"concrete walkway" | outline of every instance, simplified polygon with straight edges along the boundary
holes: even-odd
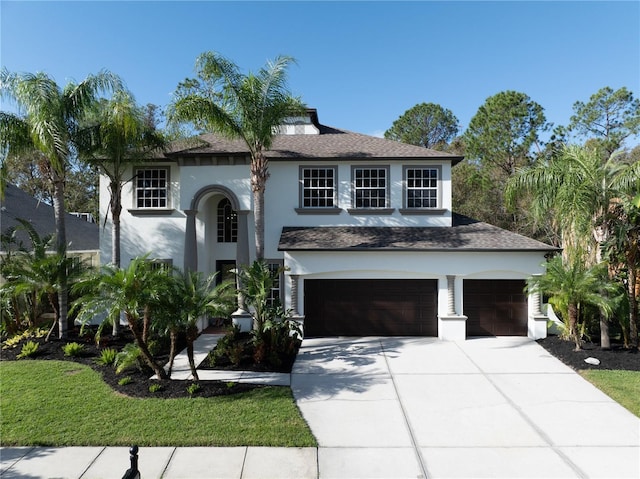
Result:
[[[640,478],[640,420],[527,338],[486,338],[457,343],[428,338],[331,338],[305,340],[290,378],[296,400],[319,443],[319,448],[140,448],[139,465],[143,478],[422,478],[548,478]],[[129,464],[128,448],[95,447],[71,448],[0,448],[0,475],[4,478],[121,478]]]

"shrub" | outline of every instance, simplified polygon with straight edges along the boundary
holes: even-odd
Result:
[[[112,348],[106,348],[101,351],[100,356],[96,359],[96,363],[100,365],[107,366],[115,364],[116,358],[118,353],[116,349]]]
[[[198,392],[199,392],[201,388],[199,384],[197,383],[192,383],[187,387],[187,391],[190,396],[192,396]]]
[[[21,351],[16,357],[20,359],[28,357],[32,357],[36,354],[38,350],[39,344],[33,341],[29,341],[23,345]]]
[[[238,351],[237,353],[238,340],[240,333],[240,327],[234,326],[221,338],[218,341],[215,348],[208,354],[208,360],[211,367],[215,367],[218,359],[225,356],[230,358],[237,357]],[[238,364],[240,360],[238,357]],[[234,354],[234,349],[236,350]]]
[[[133,343],[128,343],[117,355],[114,364],[116,368],[116,373],[119,374],[126,370],[136,368],[142,370],[141,357],[141,352],[138,346]]]
[[[154,383],[149,386],[149,392],[154,393],[155,393],[161,390],[162,388],[161,384],[157,383]]]
[[[33,338],[41,338],[46,336],[48,332],[46,328],[32,328],[26,330],[19,334],[17,334],[8,339],[4,342],[3,349],[14,348],[21,342],[26,339]]]
[[[129,384],[132,383],[132,378],[128,376],[121,378],[118,382],[118,383],[120,386],[124,386]]]
[[[72,357],[76,357],[80,356],[83,352],[84,351],[84,347],[83,345],[76,342],[71,342],[73,343],[68,343],[62,347],[65,356]]]

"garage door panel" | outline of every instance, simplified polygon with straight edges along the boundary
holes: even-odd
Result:
[[[329,336],[334,335],[367,336],[420,335],[437,336],[437,280],[306,280],[304,284],[305,308],[305,335],[310,336]]]
[[[527,297],[523,292],[525,284],[524,280],[464,280],[463,293],[464,313],[467,318],[467,336],[478,336],[511,335],[526,336],[528,315]]]

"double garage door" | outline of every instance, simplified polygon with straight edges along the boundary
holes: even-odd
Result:
[[[327,336],[437,336],[437,280],[305,280],[304,285],[305,317],[305,337]]]
[[[330,336],[438,336],[437,303],[437,280],[304,280],[305,319],[305,337]],[[466,324],[467,336],[527,335],[527,298],[523,291],[526,282],[519,280],[464,280],[464,313],[468,318]]]

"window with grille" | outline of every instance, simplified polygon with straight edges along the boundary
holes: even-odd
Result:
[[[237,231],[238,227],[237,214],[233,209],[230,200],[225,198],[219,202],[217,210],[217,234],[218,242],[223,243],[233,243],[237,242]]]
[[[336,190],[336,169],[333,167],[305,167],[301,169],[301,202],[303,208],[331,208],[335,207]]]
[[[168,178],[169,172],[168,168],[141,168],[136,170],[135,189],[135,194],[136,208],[142,209],[149,208],[168,208]]]
[[[279,262],[270,262],[268,265],[270,271],[271,271],[273,280],[267,301],[270,306],[274,307],[282,304],[281,297],[281,277],[283,272],[282,269],[282,264]]]
[[[354,167],[353,172],[354,204],[354,208],[388,208],[388,168]]]
[[[405,169],[405,202],[407,208],[438,208],[438,194],[439,188],[438,184],[439,178],[439,168],[423,168],[411,167]]]

